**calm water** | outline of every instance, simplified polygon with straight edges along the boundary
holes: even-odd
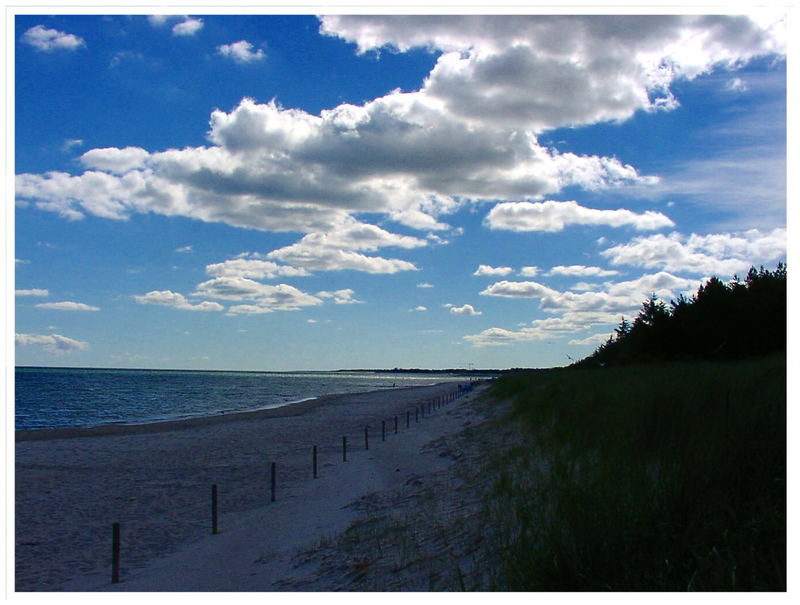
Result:
[[[15,374],[15,430],[95,426],[106,424],[131,424],[278,407],[296,401],[328,394],[358,392],[404,386],[421,386],[460,378],[447,375],[359,373],[355,372],[216,372],[196,371],[41,368],[17,368]]]

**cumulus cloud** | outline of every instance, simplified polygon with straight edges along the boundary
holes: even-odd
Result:
[[[149,155],[147,151],[141,148],[135,147],[127,147],[122,149],[114,148],[98,148],[90,150],[83,154],[80,159],[81,163],[88,168],[96,169],[118,174],[122,174],[131,170],[144,167],[145,162]]]
[[[240,301],[250,301],[243,305],[233,306],[228,309],[228,313],[262,313],[276,311],[293,311],[304,307],[322,304],[322,300],[287,284],[268,285],[243,277],[218,277],[198,284],[193,295],[223,300]]]
[[[447,230],[446,216],[473,202],[500,202],[486,219],[491,228],[558,231],[571,224],[629,225],[642,231],[673,225],[662,213],[581,208],[574,202],[536,202],[570,187],[589,189],[655,186],[658,180],[615,158],[567,154],[539,143],[539,132],[561,127],[627,119],[637,111],[667,110],[677,104],[669,88],[676,79],[692,78],[717,66],[734,68],[755,57],[784,51],[783,23],[760,23],[738,16],[477,16],[413,17],[387,15],[322,17],[321,32],[355,42],[361,51],[392,45],[401,50],[422,46],[444,51],[419,91],[394,91],[359,105],[345,103],[317,114],[245,98],[230,111],[216,110],[211,114],[207,145],[159,151],[131,148],[90,150],[81,157],[86,171],[76,175],[60,172],[16,175],[17,200],[75,221],[88,214],[121,221],[136,213],[155,213],[268,231],[291,231],[314,236],[272,253],[269,259],[309,271],[348,269],[380,274],[417,269],[410,261],[366,255],[372,250],[329,235],[350,228],[354,215],[387,218],[410,228],[429,232]],[[261,53],[244,44],[219,52],[243,59]],[[199,20],[188,18],[174,27],[197,30]],[[151,23],[166,22],[158,16]]]
[[[174,36],[193,36],[204,26],[202,19],[196,18],[188,18],[172,27],[172,32]]]
[[[86,213],[121,220],[135,212],[151,212],[264,230],[313,232],[331,230],[356,213],[378,213],[417,230],[444,230],[448,226],[438,218],[470,201],[539,197],[578,181],[592,186],[618,179],[614,160],[603,167],[590,158],[571,157],[567,165],[559,152],[541,147],[532,134],[468,127],[419,93],[393,93],[362,106],[343,105],[316,116],[294,109],[283,109],[275,103],[258,104],[246,98],[230,114],[217,109],[211,116],[210,146],[135,155],[128,150],[87,152],[93,166],[106,166],[75,176],[61,172],[17,175],[17,199],[36,202],[39,209],[57,212],[68,218],[79,218]],[[145,165],[121,174],[113,172],[131,167],[136,160]],[[628,171],[631,182],[640,182],[634,171]]]
[[[54,355],[61,355],[76,351],[88,350],[89,346],[87,342],[77,340],[57,334],[44,335],[26,334],[19,333],[15,335],[15,343],[22,346],[33,345],[42,345],[45,351]]]
[[[495,276],[497,275],[504,276],[514,271],[511,267],[501,266],[503,267],[493,267],[489,265],[485,265],[481,264],[473,274],[473,275],[478,276]]]
[[[469,304],[465,304],[460,307],[450,304],[446,304],[445,307],[449,308],[451,314],[460,315],[475,316],[482,315],[482,311],[477,311],[473,306]]]
[[[523,277],[536,277],[539,273],[539,268],[536,266],[525,266],[520,269],[518,274]]]
[[[582,339],[574,339],[570,340],[567,344],[572,345],[580,345],[584,346],[587,345],[595,347],[607,341],[609,337],[614,333],[612,332],[607,332],[605,333],[601,333],[593,334],[589,336]]]
[[[603,269],[599,267],[578,265],[572,265],[568,266],[553,266],[547,274],[548,276],[558,275],[575,276],[588,277],[602,277],[618,275],[620,271]]]
[[[590,291],[578,293],[570,291],[560,291],[537,282],[529,281],[522,282],[504,281],[496,282],[480,292],[480,295],[509,298],[524,298],[539,299],[541,309],[551,312],[583,311],[588,312],[594,311],[615,313],[632,311],[638,308],[643,300],[652,293],[666,298],[700,285],[700,280],[677,277],[667,272],[646,275],[634,280],[605,284],[600,291]]]
[[[355,304],[364,302],[354,298],[354,291],[351,289],[341,289],[334,291],[321,291],[316,294],[319,297],[325,299],[331,299],[336,304]]]
[[[100,311],[99,307],[77,302],[69,301],[64,301],[60,302],[41,303],[34,305],[38,308],[54,310],[81,311]]]
[[[306,276],[311,274],[305,269],[278,264],[274,262],[255,258],[237,258],[217,263],[206,265],[206,273],[215,277],[241,277],[255,279],[272,279],[285,276]]]
[[[241,40],[230,44],[223,44],[217,47],[218,53],[224,57],[229,58],[238,63],[250,63],[263,60],[266,56],[262,49],[253,50],[254,46],[249,42],[245,40]]]
[[[38,297],[45,297],[49,296],[49,291],[46,289],[42,289],[36,288],[34,289],[19,289],[15,290],[15,296],[20,296],[25,297],[29,296]]]
[[[408,310],[410,311],[408,312],[423,312],[427,311],[427,307],[421,305]]]
[[[663,214],[653,211],[638,214],[625,209],[609,210],[592,209],[581,206],[576,201],[546,201],[544,202],[506,202],[495,205],[486,217],[485,222],[489,228],[498,230],[558,232],[571,225],[602,225],[618,227],[628,225],[632,226],[637,230],[652,230],[674,226],[673,222]]]
[[[360,52],[388,46],[404,51],[418,46],[444,51],[425,84],[425,92],[445,104],[449,111],[473,121],[523,125],[533,131],[629,118],[637,110],[654,111],[677,106],[669,86],[679,78],[691,79],[718,66],[731,67],[761,55],[786,52],[785,23],[781,20],[763,24],[744,16],[519,16],[412,16],[390,15],[368,16],[323,16],[321,31],[357,44]]]
[[[562,338],[600,324],[614,324],[620,317],[608,312],[590,311],[588,312],[568,312],[560,317],[554,317],[532,321],[529,325],[525,325],[518,330],[511,330],[495,327],[484,330],[479,333],[465,336],[464,340],[476,347],[499,346],[504,346],[522,342],[539,341]]]
[[[195,304],[190,303],[182,294],[167,290],[161,291],[151,291],[143,295],[137,295],[133,297],[136,302],[140,304],[150,304],[171,307],[182,310],[203,311],[207,312],[224,310],[224,307],[218,303],[209,301],[205,301]]]
[[[27,30],[23,35],[21,39],[24,43],[28,44],[41,51],[68,50],[75,50],[85,45],[85,41],[78,36],[53,29],[46,28],[42,25],[37,25]]]
[[[156,14],[158,15],[148,15],[147,18],[149,23],[154,27],[160,27],[164,25],[171,19],[176,18],[176,16],[174,15]]]
[[[666,272],[660,272],[655,274],[646,274],[636,279],[619,282],[609,282],[584,292],[560,291],[540,283],[531,281],[521,282],[503,281],[494,283],[479,294],[487,296],[539,300],[539,309],[555,316],[532,321],[530,325],[517,330],[494,327],[475,334],[465,336],[464,340],[478,347],[508,345],[513,343],[561,338],[578,333],[599,325],[609,326],[618,323],[621,316],[634,316],[641,307],[642,302],[653,294],[664,300],[675,298],[680,294],[693,294],[703,280],[679,277]],[[592,337],[576,338],[569,344],[580,344]]]
[[[740,77],[736,77],[731,79],[725,84],[725,89],[729,91],[742,92],[749,90],[744,80]]]
[[[426,241],[418,238],[390,233],[376,226],[348,220],[343,225],[329,231],[308,234],[296,243],[273,251],[265,255],[270,259],[276,259],[298,269],[316,271],[351,270],[372,273],[393,273],[418,269],[413,263],[399,259],[391,259],[363,254],[359,251],[374,251],[383,247],[397,247],[408,249],[427,245]]]
[[[701,235],[693,234],[688,236],[675,232],[668,235],[658,234],[646,237],[638,237],[626,244],[617,245],[602,251],[601,255],[609,259],[612,265],[626,265],[668,271],[684,271],[695,274],[725,277],[746,273],[750,266],[770,263],[786,258],[786,229],[777,228],[767,233],[754,229],[739,233],[728,233]]]

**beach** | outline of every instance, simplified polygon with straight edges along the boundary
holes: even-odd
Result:
[[[478,405],[486,386],[445,403],[441,398],[458,393],[455,383],[324,397],[276,409],[147,425],[18,433],[16,447],[16,591],[288,591],[458,589],[471,572],[469,537],[442,547],[423,527],[435,518],[437,526],[477,515],[478,499],[466,497],[462,477],[452,469],[465,460],[463,432],[485,420],[486,405]],[[444,558],[447,569],[459,571],[438,588],[431,586],[432,577],[444,578],[428,560],[426,576],[376,573],[380,556],[372,551],[376,548],[384,555],[388,548],[399,563],[441,558],[443,549],[452,554]],[[120,583],[111,584],[111,524],[120,523],[121,549]],[[211,535],[211,485],[218,485],[219,534]],[[382,537],[389,526],[407,528],[397,540]],[[312,447],[318,446],[318,479],[312,477]],[[275,501],[271,501],[270,469],[276,463]],[[342,461],[342,438],[347,436],[347,461]],[[415,517],[419,527],[406,527]]]

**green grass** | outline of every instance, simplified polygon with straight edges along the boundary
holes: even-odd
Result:
[[[529,442],[508,452],[492,503],[493,515],[503,527],[504,568],[498,580],[498,589],[530,591],[540,590],[783,591],[786,584],[786,356],[735,362],[693,362],[591,370],[567,369],[510,373],[498,380],[492,391],[496,397],[513,399],[516,419],[529,427]]]

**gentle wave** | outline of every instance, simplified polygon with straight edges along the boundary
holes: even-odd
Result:
[[[88,427],[105,425],[138,424],[275,408],[325,395],[424,385],[465,378],[448,374],[415,374],[348,372],[257,372],[64,368],[26,368],[15,368],[15,430]]]

